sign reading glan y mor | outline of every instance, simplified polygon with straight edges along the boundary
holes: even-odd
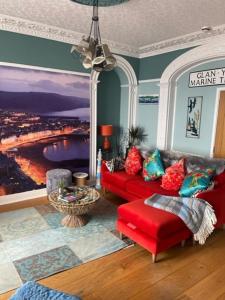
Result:
[[[225,83],[225,67],[223,68],[219,68],[210,70],[194,72],[190,73],[189,80],[189,86],[190,88],[195,87],[209,86],[218,85],[224,85]]]

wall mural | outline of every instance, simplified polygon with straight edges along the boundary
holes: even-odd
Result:
[[[89,159],[90,105],[90,80],[89,76],[84,76],[70,73],[51,71],[40,69],[25,68],[8,66],[0,66],[0,195],[22,192],[45,187],[46,173],[49,169],[58,168],[66,168],[72,171],[89,171]]]
[[[200,125],[201,119],[202,101],[203,97],[202,96],[198,96],[196,97],[188,97],[187,116],[186,135],[186,137],[191,138],[199,138],[200,136]]]

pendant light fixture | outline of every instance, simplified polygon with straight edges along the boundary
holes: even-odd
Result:
[[[84,68],[88,69],[92,68],[94,70],[98,72],[105,71],[109,71],[116,67],[116,60],[109,49],[108,45],[101,42],[101,39],[99,27],[98,6],[98,0],[95,0],[93,4],[93,13],[91,26],[89,35],[87,38],[84,36],[79,44],[80,45],[73,45],[71,49],[71,53],[76,52],[80,54]]]

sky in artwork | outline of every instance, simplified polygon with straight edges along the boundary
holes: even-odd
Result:
[[[56,93],[61,95],[70,96],[74,96],[89,99],[89,91],[90,79],[88,76],[84,76],[73,74],[47,71],[43,70],[38,70],[26,68],[22,68],[7,66],[0,66],[0,91],[21,92],[33,92]]]

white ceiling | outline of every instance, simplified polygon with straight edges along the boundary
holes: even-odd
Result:
[[[200,28],[205,25],[216,27],[225,23],[225,0],[130,0],[130,1],[120,5],[108,7],[102,7],[99,9],[100,25],[100,29],[103,39],[109,40],[129,47],[135,49],[150,45],[149,50],[170,46],[174,44],[185,43],[181,37],[185,35],[187,40],[203,39],[209,35],[200,32]],[[0,0],[0,14],[12,17],[25,19],[32,22],[36,22],[51,26],[55,26],[65,30],[70,30],[84,34],[88,34],[90,27],[92,7],[81,5],[68,0]],[[213,32],[211,35],[225,33],[225,25],[222,30]],[[165,46],[160,47],[160,43]]]

